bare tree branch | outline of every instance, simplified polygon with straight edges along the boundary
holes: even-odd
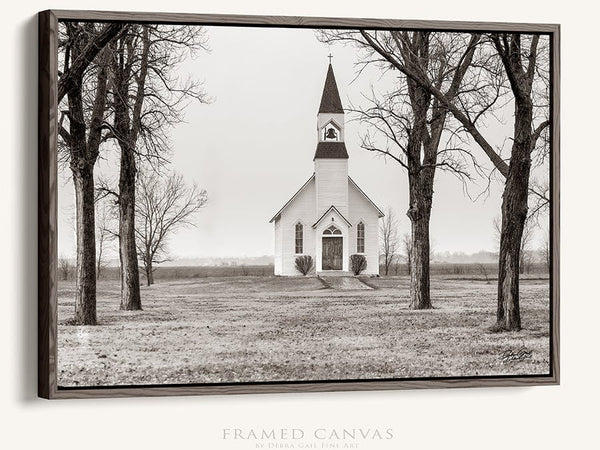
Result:
[[[102,31],[91,39],[85,47],[72,62],[68,62],[66,70],[62,72],[58,82],[58,88],[57,103],[60,103],[64,96],[77,86],[78,81],[83,75],[85,71],[101,50],[123,30],[124,24],[116,22],[105,25]]]

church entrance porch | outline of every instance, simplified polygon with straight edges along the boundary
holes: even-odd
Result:
[[[322,237],[322,271],[337,270],[342,270],[343,266],[343,237]]]

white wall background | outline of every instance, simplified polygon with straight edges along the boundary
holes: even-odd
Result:
[[[396,2],[375,1],[365,2],[306,0],[302,2],[209,0],[203,2],[143,0],[99,1],[8,2],[4,7],[4,66],[1,72],[3,92],[2,118],[3,158],[0,180],[2,228],[0,247],[3,251],[1,276],[0,317],[2,414],[0,440],[3,448],[192,448],[203,449],[254,448],[220,439],[223,427],[330,427],[393,428],[396,439],[384,445],[361,445],[362,449],[393,448],[476,448],[592,448],[596,441],[599,362],[597,358],[599,299],[596,283],[599,249],[597,201],[597,172],[600,160],[596,131],[598,97],[597,16],[588,2],[503,0],[499,2],[461,1]],[[562,22],[562,278],[561,282],[562,382],[561,387],[279,395],[45,402],[36,398],[36,131],[37,11],[50,7],[61,8],[233,13],[505,21]]]

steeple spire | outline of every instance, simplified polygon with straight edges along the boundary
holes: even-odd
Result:
[[[330,62],[328,69],[319,110],[317,116],[317,127],[318,143],[314,158],[315,161],[322,159],[348,159],[348,154],[344,142],[344,112],[331,63]]]
[[[339,113],[343,114],[344,112],[337,86],[332,66],[330,61],[320,105],[318,113],[332,113],[336,114]]]

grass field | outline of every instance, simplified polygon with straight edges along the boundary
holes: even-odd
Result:
[[[518,374],[543,374],[549,372],[549,281],[537,278],[521,281],[521,309],[523,328],[521,332],[491,333],[486,330],[494,323],[496,285],[481,279],[460,279],[438,276],[431,279],[434,310],[416,311],[408,309],[408,280],[407,276],[370,278],[365,281],[376,289],[363,291],[338,291],[329,289],[317,278],[296,278],[237,276],[168,281],[142,288],[143,311],[129,312],[119,311],[119,286],[114,280],[100,281],[98,288],[98,326],[73,326],[68,324],[73,314],[74,283],[59,283],[58,376],[60,386],[185,383],[208,383],[301,380],[360,379]],[[503,352],[516,351],[524,347],[532,357],[521,360],[502,359]]]

